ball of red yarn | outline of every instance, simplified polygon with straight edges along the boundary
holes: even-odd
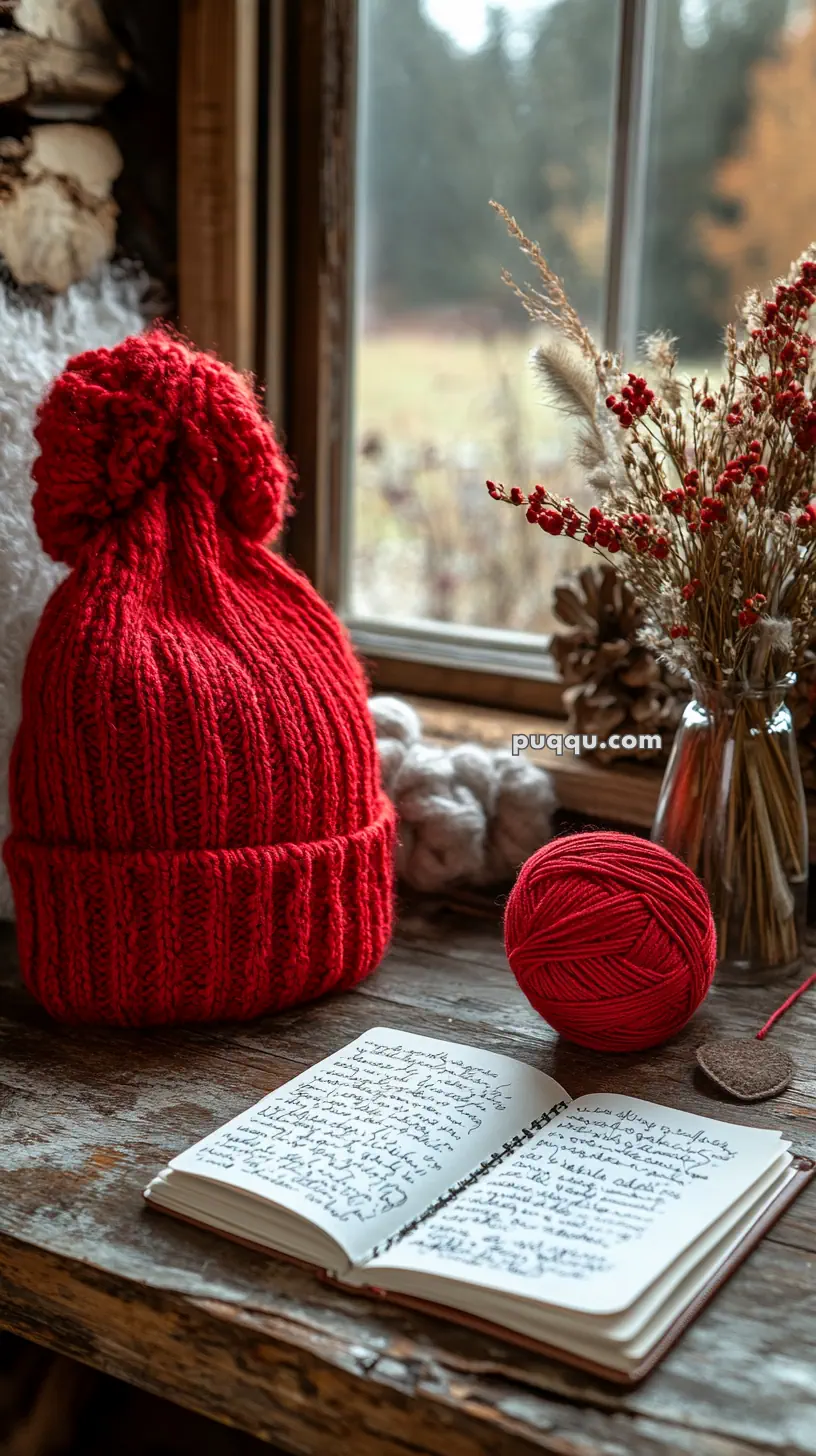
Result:
[[[656,1046],[686,1025],[710,988],[716,961],[716,935],[710,907],[704,888],[692,871],[664,848],[633,835],[610,831],[580,833],[551,841],[525,862],[508,901],[505,918],[505,942],[508,959],[520,986],[536,1010],[563,1036],[590,1049],[622,1052]]]

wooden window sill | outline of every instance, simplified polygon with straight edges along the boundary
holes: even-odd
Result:
[[[523,750],[523,757],[545,768],[551,775],[561,809],[603,823],[635,829],[648,829],[653,819],[662,778],[662,768],[653,764],[639,764],[626,760],[604,765],[591,756],[581,757],[565,752],[560,756],[550,750]],[[537,734],[562,733],[567,729],[563,719],[415,696],[407,698],[420,715],[427,738],[433,742],[446,743],[473,741],[490,748],[510,748],[513,733]],[[816,796],[807,795],[811,862],[816,862]]]
[[[612,765],[601,765],[594,758],[577,756],[567,752],[559,755],[552,751],[527,749],[521,752],[525,758],[546,769],[551,774],[561,809],[598,820],[640,828],[649,828],[654,814],[662,775],[660,768],[623,761]],[[428,740],[441,743],[474,741],[488,748],[510,748],[513,733],[538,734],[567,732],[565,719],[415,696],[407,699],[420,715]]]

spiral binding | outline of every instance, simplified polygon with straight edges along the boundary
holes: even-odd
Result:
[[[392,1247],[484,1175],[502,1162],[513,1152],[570,1105],[569,1100],[556,1103],[545,1113],[536,1118],[468,1174],[450,1187],[422,1212],[413,1219],[407,1222],[389,1238],[374,1246],[366,1257],[365,1263],[388,1252]]]

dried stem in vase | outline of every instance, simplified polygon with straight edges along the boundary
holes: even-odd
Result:
[[[816,247],[810,246],[765,297],[753,290],[743,299],[738,320],[726,329],[721,382],[679,376],[675,340],[659,333],[646,340],[643,364],[631,369],[597,347],[540,250],[502,207],[494,204],[537,273],[537,284],[520,286],[505,275],[532,318],[552,331],[533,358],[553,403],[579,421],[576,454],[598,501],[586,511],[541,483],[525,487],[487,481],[490,495],[523,511],[530,526],[548,535],[573,537],[616,567],[633,588],[645,616],[640,638],[671,670],[688,676],[700,698],[717,693],[721,704],[720,753],[708,742],[684,764],[688,797],[684,854],[710,884],[719,877],[706,861],[712,839],[703,816],[695,824],[693,806],[705,817],[716,795],[717,759],[727,752],[734,789],[725,805],[720,884],[746,905],[740,936],[760,936],[769,955],[787,958],[797,943],[791,885],[805,877],[796,775],[772,728],[774,709],[767,701],[802,663],[811,640],[816,594],[816,502],[812,498],[816,450],[816,342],[809,331],[816,298]],[[721,908],[726,921],[734,914],[734,904]]]

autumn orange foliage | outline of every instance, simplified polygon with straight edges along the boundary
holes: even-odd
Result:
[[[706,221],[700,223],[700,234],[709,257],[727,269],[731,295],[740,295],[749,287],[764,288],[771,279],[786,273],[790,259],[816,237],[816,168],[814,164],[814,139],[816,135],[816,14],[811,7],[802,20],[784,30],[776,54],[756,64],[751,81],[751,113],[739,152],[722,163],[714,179],[718,195],[738,209],[733,223]]]

